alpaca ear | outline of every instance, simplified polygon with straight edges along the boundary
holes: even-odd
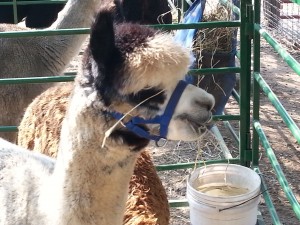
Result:
[[[113,18],[113,12],[106,10],[102,10],[104,11],[99,12],[96,17],[94,22],[91,28],[90,41],[89,45],[90,45],[91,52],[93,57],[96,62],[106,64],[111,58],[115,49],[114,31]]]

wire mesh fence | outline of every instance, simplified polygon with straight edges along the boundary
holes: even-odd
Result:
[[[296,51],[300,50],[300,7],[299,3],[295,3],[290,0],[263,0],[262,9],[262,26],[267,30],[271,32],[276,39],[287,47],[291,51]]]

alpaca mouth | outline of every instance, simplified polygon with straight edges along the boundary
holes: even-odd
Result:
[[[186,122],[191,128],[195,133],[199,133],[200,134],[204,133],[207,129],[208,126],[212,124],[212,114],[210,111],[206,117],[200,117],[202,118],[192,116],[187,114],[185,114],[177,117],[181,120]]]
[[[189,124],[191,128],[194,132],[194,133],[199,134],[200,134],[204,133],[207,129],[207,127],[203,124],[201,124],[197,122],[187,120],[185,121]]]

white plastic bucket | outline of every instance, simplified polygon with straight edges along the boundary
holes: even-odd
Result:
[[[261,180],[258,174],[246,167],[232,164],[214,164],[203,167],[197,168],[190,176],[187,183],[187,198],[190,208],[190,220],[192,225],[255,225],[257,220],[258,205],[260,201],[260,192]],[[218,196],[206,194],[196,190],[200,185],[221,184],[225,184],[225,178],[226,180],[226,184],[236,187],[247,189],[247,193],[231,196]]]

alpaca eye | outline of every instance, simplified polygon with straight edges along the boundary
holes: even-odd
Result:
[[[138,104],[142,102],[144,102],[140,105],[145,106],[154,107],[158,109],[158,105],[161,104],[163,104],[166,98],[164,92],[161,92],[161,90],[156,88],[152,88],[148,89],[144,89],[135,94],[133,94],[129,95],[129,98],[133,103]]]

